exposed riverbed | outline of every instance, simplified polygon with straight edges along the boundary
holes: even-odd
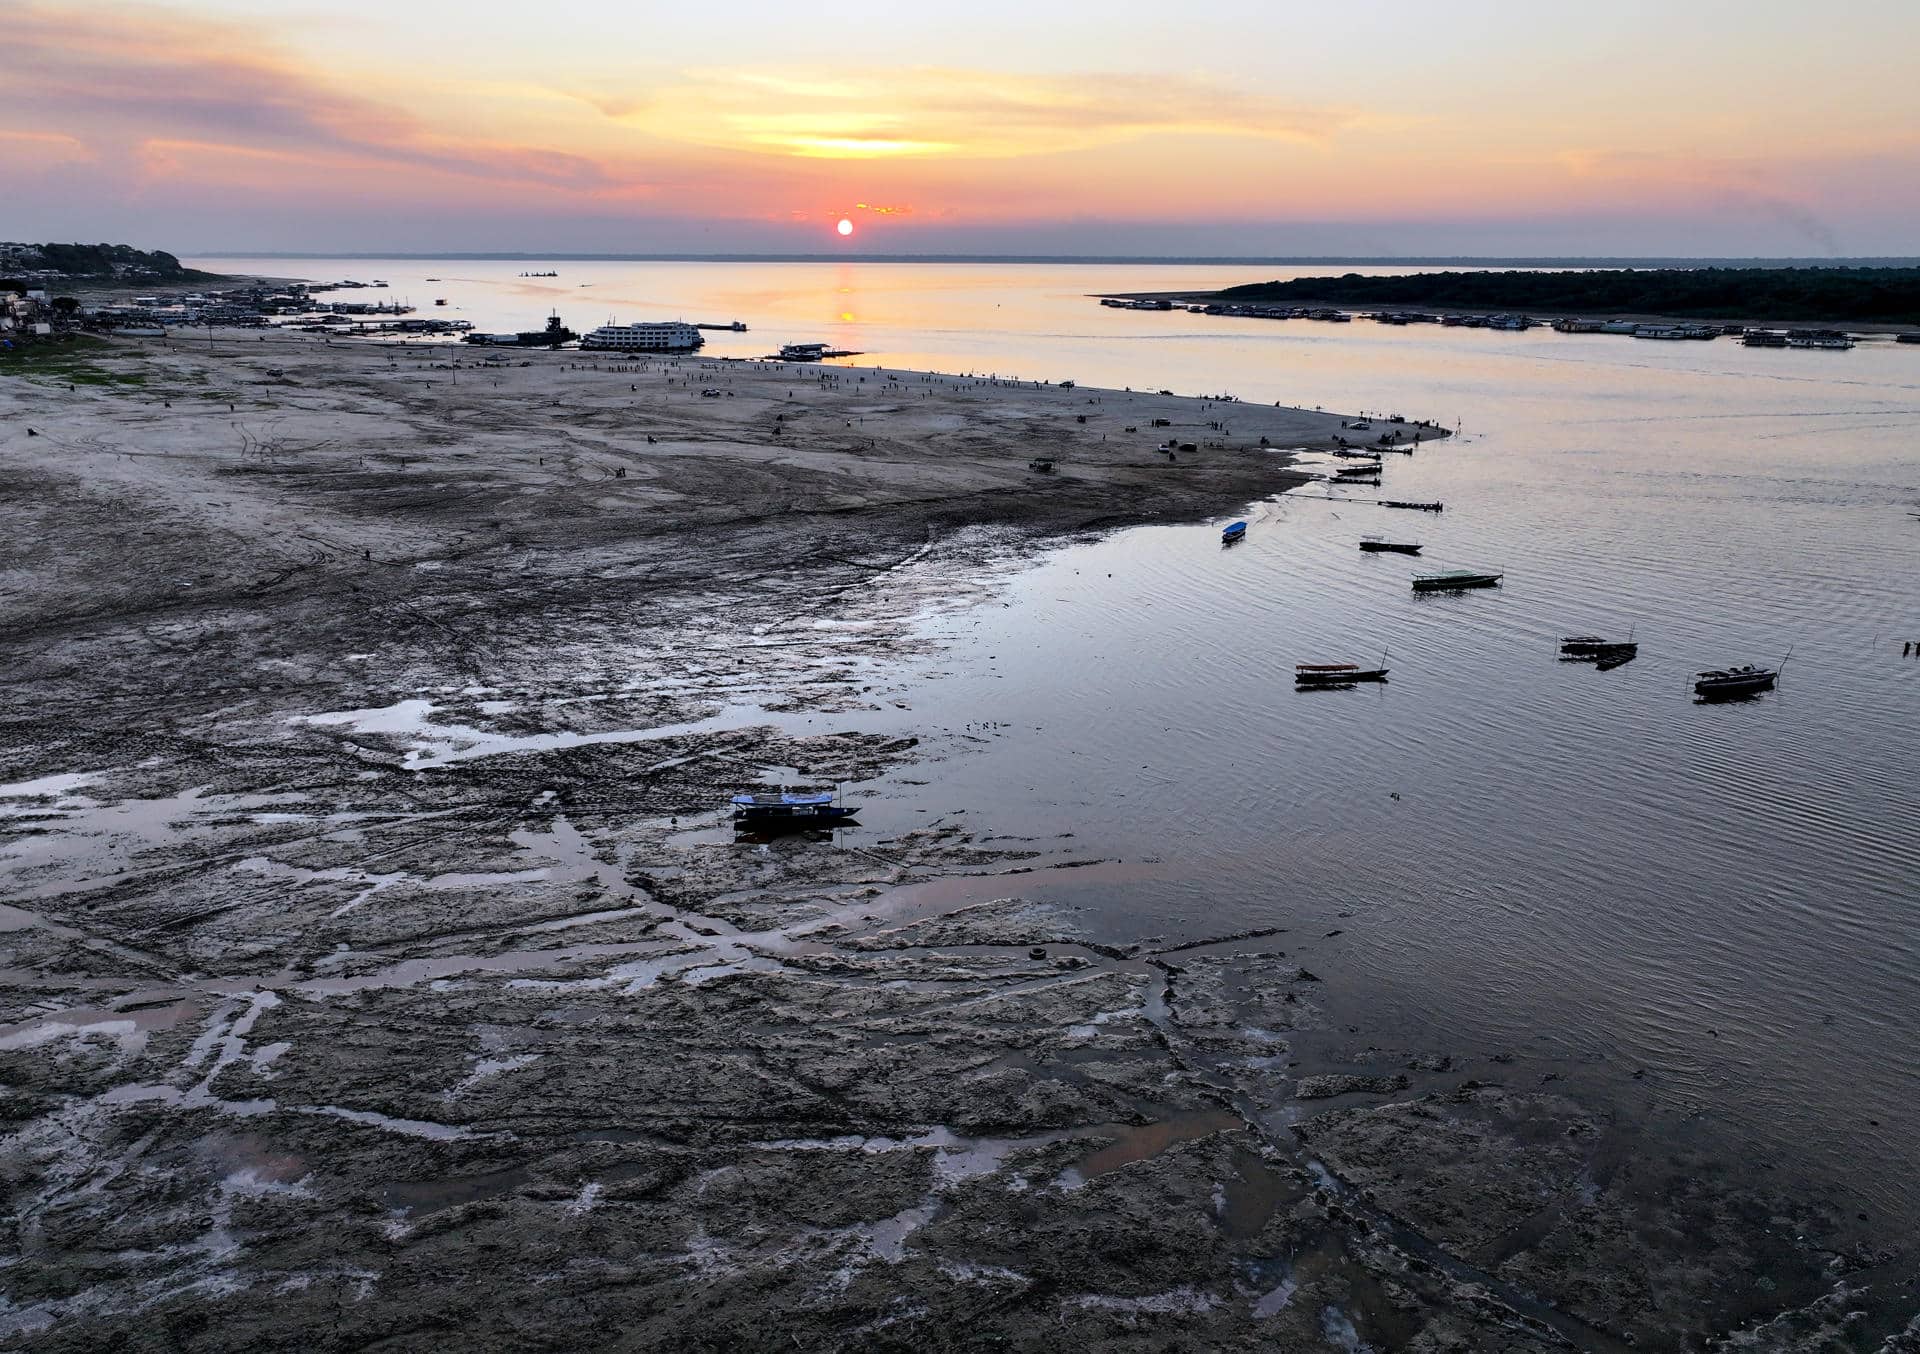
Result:
[[[968,648],[1000,616],[1045,616],[1023,592],[1131,546],[1115,525],[1222,518],[1300,481],[1278,448],[1330,446],[1341,418],[1259,406],[866,373],[658,364],[623,375],[550,361],[496,372],[313,344],[242,355],[102,357],[143,386],[0,389],[46,437],[7,434],[10,711],[0,789],[10,1238],[3,1329],[33,1347],[79,1349],[158,1329],[188,1348],[408,1346],[457,1330],[472,1343],[756,1348],[771,1329],[797,1348],[1055,1345],[1388,1349],[1682,1348],[1744,1330],[1756,1350],[1831,1328],[1877,1343],[1901,1324],[1902,1258],[1879,1226],[1787,1172],[1754,1170],[1713,1133],[1691,1140],[1522,1050],[1445,1029],[1381,1037],[1357,1023],[1381,981],[1339,931],[1389,943],[1380,916],[1324,917],[1310,894],[1286,921],[1189,895],[1195,875],[1136,819],[1070,811],[1012,783],[1005,751],[1046,740],[1037,719],[952,686],[1045,691],[1020,661],[1069,662],[1058,646]],[[863,829],[820,839],[737,842],[714,811],[730,790],[786,778],[842,784],[873,808]],[[1210,567],[1258,570],[1271,506],[1236,552],[1196,525]],[[1121,681],[1125,653],[1080,650],[1083,683]],[[1202,447],[1171,465],[1152,451],[1159,416]],[[1156,773],[1111,765],[1092,782],[1153,797]],[[1136,615],[1138,644],[1178,641],[1097,586],[1083,600]],[[1083,542],[1035,570],[1034,547],[1066,536]],[[1083,745],[1110,762],[1092,701]],[[1041,447],[1063,463],[1052,479],[1025,468]],[[1122,634],[1117,615],[1072,620]]]

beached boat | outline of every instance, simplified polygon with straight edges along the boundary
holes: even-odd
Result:
[[[1244,521],[1236,521],[1223,529],[1221,534],[1223,543],[1230,543],[1238,541],[1245,537],[1248,524]]]
[[[1301,686],[1342,685],[1363,682],[1385,682],[1389,671],[1385,666],[1374,669],[1362,669],[1357,664],[1297,664],[1295,671],[1295,683]]]
[[[1342,477],[1377,475],[1382,468],[1382,463],[1378,460],[1372,460],[1367,462],[1346,466],[1335,467],[1335,475]]]
[[[1422,502],[1379,500],[1380,504],[1390,508],[1416,510],[1435,512],[1443,511],[1444,505],[1439,502]]]
[[[1358,548],[1363,552],[1375,553],[1387,552],[1417,555],[1421,552],[1422,546],[1416,543],[1405,543],[1385,541],[1376,537],[1368,537],[1361,540]]]
[[[1450,570],[1433,574],[1419,575],[1412,580],[1412,589],[1417,592],[1456,591],[1474,588],[1494,587],[1500,584],[1504,574],[1463,570]]]
[[[856,809],[836,802],[832,792],[799,793],[782,791],[776,793],[742,794],[733,796],[730,801],[735,822],[757,825],[811,824],[823,821],[845,821],[854,818]]]
[[[1772,688],[1778,676],[1778,670],[1747,665],[1721,670],[1708,670],[1697,673],[1694,685],[1695,694],[1705,699],[1724,699],[1742,697]]]

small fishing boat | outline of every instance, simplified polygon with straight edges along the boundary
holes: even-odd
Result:
[[[1381,500],[1381,505],[1391,508],[1439,512],[1443,510],[1443,503],[1437,502],[1420,502]]]
[[[1772,688],[1778,676],[1778,670],[1747,665],[1721,670],[1708,670],[1697,673],[1694,685],[1695,694],[1705,699],[1726,699],[1746,696]]]
[[[1378,537],[1370,536],[1362,539],[1359,544],[1359,548],[1362,552],[1375,553],[1386,552],[1419,555],[1423,547],[1416,543],[1403,543],[1386,541]]]
[[[856,808],[835,802],[833,792],[781,792],[774,793],[742,794],[732,796],[731,801],[734,823],[763,826],[787,824],[808,825],[825,820],[847,821],[855,817]]]
[[[1299,686],[1351,684],[1361,682],[1385,682],[1389,671],[1385,666],[1374,669],[1363,669],[1354,663],[1341,664],[1296,664],[1295,681]]]
[[[1416,576],[1411,583],[1415,592],[1456,591],[1474,588],[1492,587],[1499,585],[1504,575],[1500,573],[1479,572],[1468,570],[1451,570],[1438,573]]]
[[[1593,662],[1599,670],[1606,671],[1632,661],[1638,654],[1638,644],[1633,641],[1611,641],[1595,636],[1575,636],[1564,639],[1560,646],[1560,662]]]
[[[1244,539],[1247,529],[1247,523],[1243,520],[1231,523],[1223,529],[1221,534],[1223,543],[1231,543]]]

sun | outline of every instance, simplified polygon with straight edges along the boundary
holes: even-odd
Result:
[[[838,234],[843,237],[850,236],[853,232],[854,227],[850,219],[842,218],[837,224],[836,229]]]

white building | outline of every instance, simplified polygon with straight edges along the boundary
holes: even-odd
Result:
[[[684,322],[644,322],[621,325],[610,324],[601,326],[582,337],[579,347],[590,350],[660,352],[682,352],[697,349],[704,344],[704,337],[695,326]]]

